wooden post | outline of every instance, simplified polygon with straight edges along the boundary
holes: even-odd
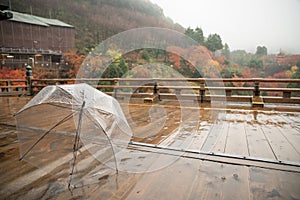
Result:
[[[259,83],[261,83],[257,80],[256,79],[254,83],[254,87],[253,96],[255,97],[259,97],[260,96]]]
[[[199,89],[200,97],[200,102],[203,103],[205,98],[205,83],[206,82],[202,81],[200,83],[200,91]]]
[[[254,82],[254,88],[252,100],[252,107],[264,107],[264,103],[263,100],[260,95],[260,91],[259,87],[260,81],[256,79]]]
[[[291,98],[291,92],[289,91],[283,91],[283,98]]]
[[[7,92],[10,93],[12,92],[12,86],[11,88],[12,85],[10,80],[7,80],[7,85],[6,83],[7,87]]]
[[[157,82],[155,82],[154,85],[153,90],[153,94],[156,95],[158,93]]]
[[[119,85],[119,81],[116,77],[114,80],[114,84],[115,88],[114,86],[113,97],[116,98],[117,98],[117,92],[118,88],[116,87]]]
[[[26,94],[30,96],[33,95],[32,78],[33,80],[32,72],[32,68],[29,64],[26,68],[26,73],[27,87],[27,91],[29,92]]]
[[[226,93],[226,97],[230,97],[232,93],[232,90],[226,90],[225,93]]]

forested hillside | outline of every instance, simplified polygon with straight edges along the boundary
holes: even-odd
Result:
[[[76,30],[76,46],[77,50],[83,53],[87,52],[102,41],[109,37],[122,31],[128,30],[133,28],[158,26],[160,27],[169,28],[184,32],[184,28],[177,24],[174,24],[171,19],[165,17],[161,8],[147,0],[41,0],[11,0],[11,4],[12,10],[28,13],[49,18],[55,18],[61,20],[74,26]],[[0,4],[8,4],[8,1],[4,0],[0,0]]]
[[[63,76],[64,78],[75,77],[77,72],[88,53],[92,51],[95,46],[111,36],[123,31],[134,28],[147,27],[160,27],[174,29],[183,33],[198,42],[200,46],[196,46],[184,49],[173,46],[168,47],[165,52],[157,49],[138,49],[123,56],[118,52],[108,51],[105,56],[119,58],[108,67],[104,74],[100,75],[96,73],[92,74],[97,77],[101,76],[111,78],[127,76],[134,77],[146,77],[152,75],[163,74],[167,77],[170,75],[167,67],[174,69],[186,77],[215,77],[216,75],[212,68],[217,69],[218,73],[224,78],[300,78],[300,55],[292,55],[282,52],[276,55],[269,55],[267,47],[258,45],[256,53],[249,53],[243,50],[230,50],[230,46],[216,33],[211,33],[207,36],[204,35],[201,27],[185,29],[178,24],[174,24],[171,19],[165,17],[161,8],[147,0],[11,0],[11,4],[12,10],[28,13],[49,18],[55,18],[61,20],[74,26],[76,31],[76,49],[64,54],[65,63],[68,63],[69,72]],[[0,70],[0,78],[22,78],[26,75],[24,70],[16,70],[4,68]],[[57,73],[49,72],[45,67],[35,64],[34,76],[38,78],[58,78]],[[0,0],[1,4],[8,5],[8,0]],[[135,74],[125,74],[135,68]],[[168,50],[172,50],[178,54],[172,53]],[[138,66],[147,66],[142,69]]]

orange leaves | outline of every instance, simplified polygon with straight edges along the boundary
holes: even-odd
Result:
[[[71,64],[72,66],[72,68],[70,70],[70,77],[75,77],[82,63],[85,58],[85,56],[78,54],[75,50],[71,50],[68,52],[64,53],[64,56],[66,60],[66,62]]]
[[[181,67],[181,62],[180,64],[181,59],[181,55],[185,54],[184,53],[184,49],[181,48],[176,46],[171,46],[167,48],[167,51],[169,55],[169,60],[173,65],[175,69],[179,70]]]
[[[26,73],[25,69],[11,69],[6,67],[2,67],[0,70],[0,79],[25,79],[25,75]]]
[[[218,61],[214,60],[212,53],[204,46],[192,46],[184,49],[179,47],[173,46],[167,48],[167,51],[169,55],[169,61],[173,64],[175,69],[180,70],[185,72],[184,75],[191,76],[192,76],[196,73],[200,73],[202,77],[219,77],[220,72],[222,71],[223,67],[224,66],[220,65]]]

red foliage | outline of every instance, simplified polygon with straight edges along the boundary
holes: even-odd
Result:
[[[66,62],[67,62],[71,63],[72,67],[70,70],[70,77],[75,77],[78,71],[81,66],[81,65],[85,58],[83,55],[81,55],[77,52],[73,50],[70,51],[65,53],[64,54],[65,59],[66,57]]]
[[[243,78],[255,78],[260,77],[260,70],[256,68],[245,67],[244,71],[242,71],[242,74],[241,72]]]
[[[26,72],[25,69],[11,69],[6,67],[2,67],[0,70],[0,79],[25,79]]]
[[[278,79],[282,78],[286,78],[289,79],[290,78],[288,74],[287,75],[286,71],[282,71],[284,72],[280,72],[273,75],[273,78],[278,78]]]
[[[167,48],[167,51],[169,55],[169,61],[174,64],[175,69],[179,69],[181,68],[181,64],[180,62],[181,58],[181,55],[185,54],[184,53],[184,49],[182,49],[179,47],[173,46],[171,46]]]

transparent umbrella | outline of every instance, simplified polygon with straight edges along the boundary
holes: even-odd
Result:
[[[71,164],[70,173],[69,190],[74,170],[78,153],[85,150],[92,154],[98,161],[118,171],[117,155],[127,148],[129,142],[132,136],[131,130],[121,109],[119,104],[114,98],[103,93],[88,85],[84,84],[65,85],[47,86],[41,91],[15,115],[17,123],[17,131],[20,147],[20,160],[24,160],[38,167],[44,168],[53,165],[59,165],[70,162]]]

